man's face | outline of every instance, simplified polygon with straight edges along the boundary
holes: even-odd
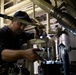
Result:
[[[18,34],[22,33],[24,30],[26,26],[27,25],[22,24],[24,23],[16,22],[16,25],[14,25],[15,27],[14,26],[15,30],[15,33]]]

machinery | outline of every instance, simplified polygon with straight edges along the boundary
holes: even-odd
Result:
[[[76,75],[76,72],[74,72],[75,69],[73,68],[74,70],[72,71],[70,71],[70,65],[68,53],[69,52],[73,49],[76,49],[76,48],[72,48],[68,45],[64,44],[63,42],[59,44],[59,42],[58,41],[61,35],[62,37],[63,33],[67,38],[68,36],[67,30],[68,31],[72,33],[72,34],[76,35],[76,18],[75,20],[76,14],[76,1],[74,0],[31,0],[32,2],[40,7],[48,13],[53,17],[57,19],[57,20],[60,24],[62,26],[66,29],[65,30],[61,29],[61,31],[57,32],[54,36],[53,34],[53,38],[56,34],[57,35],[56,37],[58,40],[57,40],[57,44],[56,48],[57,46],[58,58],[56,55],[56,51],[54,47],[54,44],[53,44],[55,41],[55,39],[53,43],[50,41],[50,37],[51,38],[49,34],[49,39],[47,36],[48,34],[44,37],[43,38],[35,39],[29,41],[32,45],[36,44],[38,46],[35,46],[39,48],[43,51],[40,53],[36,52],[45,60],[41,61],[41,62],[38,68],[38,75],[58,75],[56,74],[61,75]],[[0,14],[0,17],[4,17],[2,18],[13,20],[11,19],[16,20],[23,23],[31,24],[32,23],[30,23],[26,21],[26,22],[22,20],[18,19],[14,17],[9,16],[2,14]],[[33,25],[40,28],[42,27],[42,25],[40,26],[36,24],[32,24]],[[52,45],[49,44],[51,43]],[[53,58],[52,56],[53,54]],[[72,70],[72,66],[71,69]],[[43,34],[42,35],[43,37]]]
[[[55,1],[55,5],[53,4],[53,0],[44,0],[40,1],[41,0],[34,1],[36,0],[30,0],[36,4],[48,13],[50,13],[51,16],[57,19],[57,20],[60,24],[61,25],[66,29],[65,33],[64,31],[61,31],[57,33],[61,36],[62,34],[67,35],[69,34],[66,34],[66,30],[67,31],[71,32],[72,34],[76,35],[76,25],[75,27],[76,23],[76,18],[75,20],[76,13],[75,15],[76,11],[76,7],[75,2],[76,4],[75,0],[71,1],[73,0],[54,0]],[[58,74],[59,75],[75,75],[76,73],[72,73],[75,71],[71,72],[73,71],[70,71],[70,65],[68,53],[70,50],[73,50],[68,47],[70,46],[67,46],[64,44],[63,43],[61,44],[58,43],[57,49],[58,49],[58,55],[61,55],[61,59],[56,60],[58,61],[54,60],[49,60],[51,61],[46,60],[42,62],[41,66],[42,70],[41,68],[42,72],[42,74],[40,75],[50,75],[50,74],[54,75]],[[47,50],[48,53],[48,46],[46,46]],[[59,46],[62,48],[60,49],[59,50]],[[61,53],[59,53],[60,50],[61,50]],[[57,38],[59,39],[59,35]],[[71,69],[73,69],[72,67]]]

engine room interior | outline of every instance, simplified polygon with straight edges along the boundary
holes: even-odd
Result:
[[[28,24],[28,25],[24,30],[25,32],[35,33],[37,30],[37,36],[34,37],[34,39],[28,40],[27,43],[22,44],[21,49],[25,50],[26,49],[32,48],[36,48],[40,49],[40,51],[36,51],[36,54],[41,57],[42,60],[37,60],[33,62],[31,62],[26,59],[21,59],[16,62],[15,65],[16,68],[10,69],[9,73],[7,75],[76,75],[76,43],[75,45],[76,37],[76,0],[0,0],[0,28],[4,27],[5,25],[8,26],[11,21],[17,21],[24,24]],[[16,17],[13,17],[14,13],[19,10],[22,11],[27,12],[30,17],[32,21],[32,23],[27,21],[27,20],[20,19]],[[14,74],[13,69],[15,69],[16,72]],[[6,74],[3,74],[1,75],[5,75]],[[30,74],[27,73],[30,72]]]

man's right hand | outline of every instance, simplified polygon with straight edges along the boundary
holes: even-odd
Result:
[[[23,55],[26,59],[30,61],[43,60],[43,58],[39,56],[36,52],[37,51],[41,51],[38,49],[31,48],[26,50],[25,51]]]

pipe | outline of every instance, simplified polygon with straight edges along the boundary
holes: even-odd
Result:
[[[1,7],[1,13],[4,13],[4,0],[2,0],[0,1]],[[0,27],[3,27],[4,25],[4,19],[2,17],[0,20]]]
[[[44,13],[45,13],[41,8],[37,7],[38,8],[35,8],[36,15],[38,15]],[[33,13],[32,8],[33,10],[32,6],[31,9],[27,10],[26,9],[23,11],[27,12],[31,17]],[[10,16],[14,14],[14,11],[13,13],[9,13],[8,15]]]
[[[62,59],[64,72],[64,75],[70,75],[69,64],[69,57],[67,52],[64,48],[63,51],[65,52],[62,52]]]
[[[48,13],[50,13],[50,9],[54,8],[53,7],[53,6],[43,0],[30,0],[33,2],[38,5],[40,6],[38,7],[40,7],[45,11]]]
[[[47,20],[46,32],[48,34],[50,34],[50,29],[51,31],[50,26],[50,14],[48,13],[46,14]]]
[[[50,13],[50,15],[57,19],[58,22],[69,31],[75,35],[76,35],[76,19],[67,13],[61,11],[57,8],[53,7],[52,5],[48,3],[43,0],[30,0],[32,1],[38,5],[44,10],[49,13]]]
[[[23,1],[13,6],[6,9],[5,10],[5,14],[8,14],[20,9],[21,8],[26,5],[26,7],[28,3],[29,4],[32,2],[30,0],[26,0],[24,1]]]
[[[20,22],[25,24],[30,25],[36,26],[40,28],[45,28],[45,26],[44,25],[40,25],[26,21],[16,17],[8,16],[4,14],[0,14],[0,18],[1,16],[2,18],[11,20]]]
[[[75,35],[76,35],[76,19],[67,13],[63,12],[56,8],[50,12],[53,17],[57,19],[59,23],[69,31]]]
[[[33,2],[33,16],[34,20],[39,24],[42,25],[35,17],[35,4]]]

